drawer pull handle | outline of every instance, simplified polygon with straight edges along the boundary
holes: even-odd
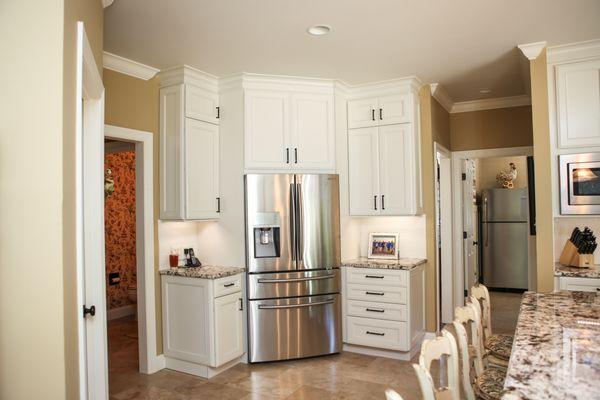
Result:
[[[235,283],[233,282],[225,284],[224,283],[224,287],[230,287],[235,285]]]
[[[366,308],[366,311],[371,312],[383,313],[386,311],[383,309],[378,309]]]
[[[385,336],[385,333],[378,332],[366,331],[366,334],[380,336]]]
[[[385,277],[382,275],[365,275],[365,279],[366,278],[383,279]]]
[[[384,294],[384,292],[372,292],[368,291],[364,293],[366,293],[366,295],[372,295],[383,296]]]
[[[596,288],[596,291],[600,291],[600,288]]]

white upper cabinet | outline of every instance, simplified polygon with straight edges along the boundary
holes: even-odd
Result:
[[[595,146],[600,146],[600,59],[562,64],[555,67],[557,109],[558,141],[559,147],[564,148]]]
[[[348,102],[348,128],[350,129],[374,126],[411,122],[413,118],[412,96],[408,94],[397,94],[385,96],[352,100]]]
[[[415,178],[414,169],[415,162],[412,141],[412,129],[411,124],[404,124],[388,125],[379,128],[379,179],[380,207],[382,215],[402,215],[415,213],[413,182]]]
[[[377,197],[379,193],[379,177],[378,166],[379,153],[378,138],[378,128],[373,127],[350,130],[348,134],[349,168],[349,176],[350,188],[349,197],[350,215],[379,215],[378,201]]]
[[[220,211],[219,184],[219,135],[218,126],[202,121],[186,118],[185,137],[185,167],[186,219],[217,219]]]
[[[219,124],[220,112],[218,101],[218,94],[203,89],[190,84],[187,84],[185,92],[185,113],[186,117],[215,124]]]
[[[333,96],[325,94],[292,94],[291,101],[292,111],[291,140],[293,151],[293,166],[298,168],[315,170],[324,169],[335,169],[334,131]]]
[[[246,168],[267,169],[281,169],[290,168],[291,164],[289,100],[289,94],[278,91],[247,90],[245,94],[245,162]]]
[[[213,88],[208,85],[208,79],[205,75],[188,67],[178,67],[161,73],[160,106],[160,218],[166,220],[202,220],[219,218],[221,200],[219,192],[219,150],[218,101],[216,81]]]
[[[245,89],[245,170],[291,170],[314,171],[333,171],[335,167],[335,136],[333,102],[333,95],[325,93],[313,93],[282,88],[277,90]]]

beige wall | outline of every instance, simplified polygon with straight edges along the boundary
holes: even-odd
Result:
[[[79,1],[64,0],[43,1],[10,0],[2,2],[0,14],[0,38],[4,59],[11,62],[0,63],[2,124],[0,131],[0,277],[0,380],[0,399],[73,399],[78,397],[77,321],[81,310],[77,309],[74,252],[74,174],[75,98],[75,66],[76,20],[83,20],[86,24],[89,39],[96,58],[100,59],[102,47],[102,8],[99,0]],[[37,260],[26,260],[33,251],[39,256]]]
[[[535,166],[536,223],[537,229],[536,243],[537,263],[537,287],[537,291],[545,292],[552,291],[554,287],[553,278],[553,251],[554,235],[552,201],[553,196],[552,189],[552,177],[551,148],[549,128],[547,68],[546,52],[545,48],[538,58],[530,62],[533,132],[533,139]]]
[[[530,106],[515,107],[450,114],[451,147],[452,151],[460,151],[512,147],[529,146],[533,145],[532,126],[532,112]]]
[[[162,354],[162,325],[160,279],[158,274],[159,256],[158,236],[159,196],[159,141],[158,137],[159,125],[159,91],[160,85],[159,78],[155,77],[147,81],[133,77],[110,70],[104,69],[103,80],[105,88],[105,123],[122,127],[150,132],[155,136],[153,144],[154,150],[154,217],[155,274],[156,322],[157,346],[158,353]]]
[[[427,262],[425,266],[425,275],[426,327],[428,332],[436,331],[436,298],[435,243],[435,212],[434,171],[433,167],[434,163],[434,135],[433,130],[434,122],[432,108],[432,103],[438,103],[431,96],[431,90],[429,85],[424,85],[419,91],[421,115],[421,155],[423,208],[426,220],[426,246]],[[438,131],[435,135],[445,137],[444,131]]]
[[[433,141],[438,143],[445,147],[449,151],[451,147],[450,115],[435,98],[430,97],[431,99],[431,115],[432,135]]]
[[[477,182],[476,186],[478,192],[484,189],[497,188],[498,186],[496,179],[497,174],[501,171],[509,169],[509,163],[514,163],[517,169],[517,177],[513,182],[515,188],[526,188],[528,184],[527,175],[527,158],[524,156],[519,156],[517,157],[492,157],[482,158],[478,160]]]

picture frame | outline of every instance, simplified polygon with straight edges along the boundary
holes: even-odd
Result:
[[[369,233],[368,250],[368,259],[387,259],[389,260],[398,259],[399,255],[398,246],[399,237],[398,233]]]

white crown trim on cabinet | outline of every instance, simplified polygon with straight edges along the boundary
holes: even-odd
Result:
[[[547,64],[557,64],[565,62],[583,61],[583,60],[600,56],[600,38],[592,40],[569,44],[548,47],[547,52]]]
[[[439,83],[431,83],[430,86],[431,91],[431,95],[438,101],[447,112],[451,113],[454,103],[452,99],[445,90]]]
[[[526,95],[519,95],[517,96],[506,97],[469,101],[454,103],[451,113],[458,113],[485,110],[514,107],[531,105],[531,98]]]
[[[530,60],[535,60],[539,56],[541,52],[547,45],[546,41],[539,41],[541,42],[536,42],[518,45],[517,47],[520,49],[524,56]]]
[[[105,51],[103,54],[103,67],[107,69],[145,80],[148,80],[155,76],[159,71],[159,69],[116,55]]]

